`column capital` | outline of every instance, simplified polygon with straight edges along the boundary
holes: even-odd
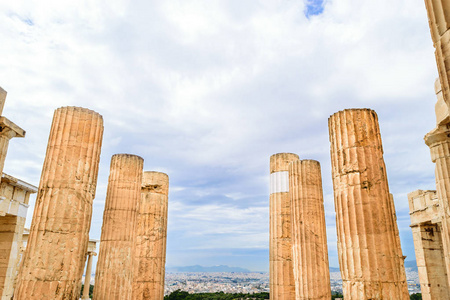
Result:
[[[9,138],[10,139],[14,137],[24,137],[26,133],[25,130],[24,130],[11,121],[5,117],[1,116],[0,119],[0,136],[5,136]]]
[[[437,127],[425,135],[424,139],[425,143],[428,147],[430,147],[432,161],[435,162],[437,158],[438,158],[443,155],[445,156],[449,156],[448,154],[444,153],[441,151],[434,151],[435,148],[440,145],[450,143],[450,124],[445,124],[447,125],[441,125]]]
[[[424,138],[425,144],[430,147],[433,147],[435,144],[440,143],[447,141],[450,135],[450,122],[449,124],[441,125],[437,127],[425,135]]]

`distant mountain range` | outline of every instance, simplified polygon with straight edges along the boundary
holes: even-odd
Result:
[[[197,265],[193,265],[195,266],[185,266],[181,267],[177,266],[171,267],[167,267],[166,270],[168,272],[227,272],[244,273],[248,273],[253,272],[247,269],[238,267],[230,267],[226,265],[221,265],[208,267]]]
[[[226,265],[221,265],[208,267],[197,265],[192,266],[174,266],[166,268],[166,272],[174,272],[172,273],[183,272],[187,273],[194,272],[201,272],[208,273],[212,272],[223,273],[227,272],[232,273],[230,272],[239,273],[249,273],[254,272],[247,269],[238,267],[230,267]],[[409,269],[412,271],[417,271],[417,266],[416,261],[405,261],[405,268]],[[330,267],[330,272],[338,272],[341,270],[336,267]]]
[[[405,261],[404,264],[406,269],[411,269],[411,271],[416,271],[417,273],[418,269],[416,261]]]
[[[331,267],[329,268],[330,272],[340,272],[340,269],[337,267]]]

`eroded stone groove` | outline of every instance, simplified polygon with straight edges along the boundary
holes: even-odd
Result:
[[[135,254],[135,246],[136,228],[141,192],[143,165],[143,159],[139,156],[127,154],[117,154],[112,157],[104,212],[99,255],[96,271],[96,275],[94,293],[94,299],[99,300],[127,300],[132,299],[133,277]]]
[[[401,270],[403,258],[399,246],[394,216],[392,212],[392,207],[387,179],[377,115],[374,111],[367,109],[349,109],[333,114],[329,120],[329,127],[331,147],[332,174],[333,180],[336,215],[336,223],[338,238],[338,250],[341,272],[343,280],[343,291],[345,299],[409,299],[404,271]]]
[[[297,160],[290,163],[289,170],[289,187],[291,211],[293,263],[295,283],[295,299],[331,299],[331,293],[326,230],[322,186],[321,171],[319,162],[312,160]]]
[[[101,116],[95,112],[87,109],[75,107],[63,107],[55,111],[37,197],[28,243],[23,262],[14,299],[78,299],[80,294],[81,282],[85,262],[92,211],[92,203],[95,196],[99,161],[103,131],[103,121]]]
[[[167,227],[168,201],[169,178],[166,174],[158,172],[144,172],[143,176],[139,214],[137,224],[134,282],[133,287],[133,300],[146,299],[162,300],[164,297],[164,286],[165,270]]]
[[[269,265],[270,269],[270,297],[274,300],[291,300],[295,298],[295,288],[293,271],[291,233],[291,212],[289,192],[289,163],[299,159],[298,155],[289,153],[280,153],[270,156],[270,249],[269,253],[270,259]]]

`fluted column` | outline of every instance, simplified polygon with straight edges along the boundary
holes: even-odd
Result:
[[[269,264],[270,270],[270,299],[275,300],[291,300],[295,298],[295,288],[293,271],[291,233],[291,212],[289,192],[289,163],[299,159],[298,155],[289,153],[274,154],[270,158],[270,247],[269,252],[270,260]]]
[[[86,268],[84,284],[84,288],[83,290],[81,299],[84,300],[90,300],[89,294],[91,278],[92,268],[92,257],[98,255],[94,252],[88,252],[88,260]]]
[[[291,163],[289,169],[289,190],[291,202],[292,243],[294,276],[295,280],[295,299],[324,299],[328,300],[331,299],[331,291],[325,219],[320,162],[312,160],[296,160]]]
[[[169,177],[166,174],[158,172],[144,172],[143,177],[140,206],[137,227],[135,268],[135,272],[133,292],[133,300],[146,299],[162,300],[164,297],[164,286],[167,230],[168,198]]]
[[[425,142],[430,148],[431,156],[432,160],[435,164],[436,189],[439,202],[439,208],[442,215],[442,237],[443,249],[447,274],[450,274],[450,124],[443,126],[439,126],[425,136]],[[450,275],[448,278],[448,286],[450,286]]]
[[[329,125],[331,148],[332,174],[333,180],[336,216],[336,223],[338,238],[338,252],[343,283],[344,299],[409,299],[406,283],[406,279],[401,269],[401,263],[398,250],[394,216],[391,210],[391,203],[377,115],[374,111],[367,109],[349,109],[333,114],[329,120]]]
[[[138,156],[126,154],[117,154],[112,157],[110,170],[101,237],[99,255],[96,271],[96,276],[93,299],[98,300],[127,300],[132,299],[133,275],[133,262],[135,258],[135,242],[137,218],[138,214],[141,191],[143,164],[143,159]]]
[[[101,116],[95,112],[87,109],[75,107],[64,107],[56,110],[54,116],[34,211],[28,242],[14,299],[78,299],[80,294],[81,282],[87,250],[92,210],[92,205],[95,194],[103,130],[103,121]]]
[[[431,34],[435,51],[436,60],[440,81],[445,102],[449,105],[450,103],[450,87],[449,83],[450,77],[450,30],[450,2],[447,0],[425,0]]]

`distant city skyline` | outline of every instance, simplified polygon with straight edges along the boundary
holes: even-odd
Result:
[[[256,271],[269,271],[269,155],[281,152],[295,152],[302,159],[314,159],[321,162],[330,266],[338,267],[334,205],[331,177],[327,120],[330,115],[345,108],[368,107],[378,112],[390,190],[394,196],[403,251],[408,260],[414,260],[414,248],[411,234],[407,194],[417,189],[435,189],[434,166],[422,137],[435,127],[434,106],[434,83],[437,73],[425,6],[422,0],[396,1],[307,0],[294,2],[190,1],[157,1],[135,2],[116,0],[101,2],[77,1],[61,2],[46,0],[37,2],[19,1],[0,3],[0,33],[2,40],[0,51],[0,86],[8,92],[3,114],[27,131],[26,138],[11,140],[3,172],[38,186],[54,109],[63,106],[82,106],[103,114],[105,128],[96,197],[93,212],[90,237],[99,240],[111,157],[115,153],[132,153],[144,158],[144,170],[165,172],[170,176],[167,266],[213,265],[230,265]],[[31,223],[35,199],[31,198],[26,225]]]

